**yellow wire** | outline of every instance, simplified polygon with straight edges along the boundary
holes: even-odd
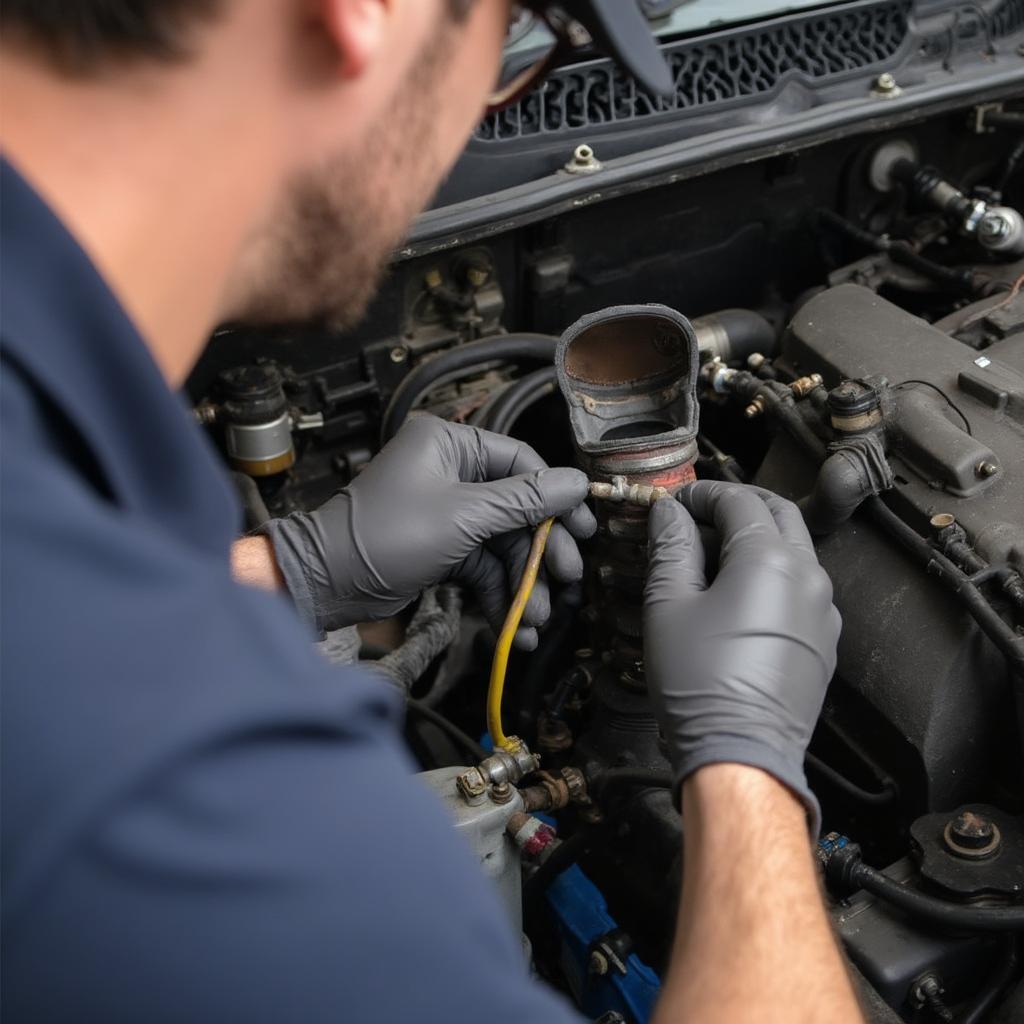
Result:
[[[493,659],[487,698],[487,727],[495,747],[510,750],[519,747],[519,739],[505,735],[502,726],[501,707],[508,662],[512,644],[526,605],[532,593],[536,581],[545,547],[553,524],[553,518],[547,518],[536,528],[521,582],[510,607],[497,642]]]

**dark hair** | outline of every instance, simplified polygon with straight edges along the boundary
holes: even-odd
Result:
[[[0,5],[0,24],[6,36],[33,46],[68,73],[89,74],[110,58],[152,58],[168,61],[181,60],[190,54],[191,32],[194,21],[211,19],[223,6],[225,0],[1,0]],[[447,0],[453,18],[461,22],[477,0]]]

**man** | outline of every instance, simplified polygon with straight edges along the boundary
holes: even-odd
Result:
[[[3,347],[3,992],[5,1020],[570,1021],[564,1000],[532,982],[494,896],[442,814],[412,776],[391,693],[356,670],[338,679],[316,656],[298,615],[317,628],[389,615],[439,579],[461,579],[494,621],[500,621],[532,525],[560,515],[547,563],[554,579],[576,579],[583,568],[573,539],[593,530],[580,472],[548,468],[524,445],[423,417],[411,423],[351,486],[319,510],[232,545],[239,518],[215,459],[175,395],[219,319],[356,321],[395,242],[451,164],[482,110],[495,77],[511,5],[491,0],[4,0],[3,17],[2,327]],[[654,508],[646,625],[649,678],[680,779],[687,863],[677,943],[658,1021],[857,1020],[858,1011],[822,907],[809,848],[817,810],[802,773],[802,756],[834,664],[838,622],[829,587],[793,506],[753,490],[701,484]],[[629,0],[564,4],[655,89],[667,75]],[[709,586],[692,512],[723,535],[720,570]],[[539,590],[518,641],[531,648],[549,602]]]

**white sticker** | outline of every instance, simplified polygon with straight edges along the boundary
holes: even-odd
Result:
[[[974,360],[975,364],[982,368],[988,367],[991,363],[990,359],[982,355]]]

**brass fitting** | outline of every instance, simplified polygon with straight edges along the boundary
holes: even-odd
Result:
[[[759,416],[764,412],[765,406],[765,401],[763,395],[757,395],[747,406],[744,411],[745,418],[749,419],[753,419]]]
[[[804,398],[817,388],[823,385],[823,377],[817,373],[802,377],[790,384],[790,388],[797,399]]]

